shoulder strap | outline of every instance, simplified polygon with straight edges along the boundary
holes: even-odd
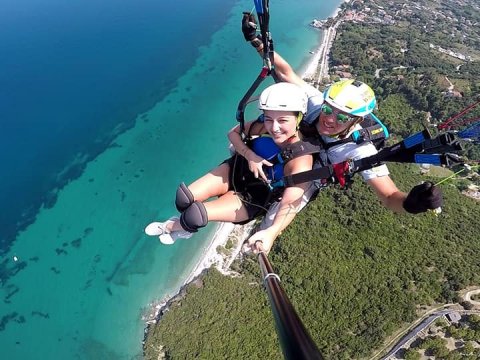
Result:
[[[327,165],[329,166],[325,166],[311,170],[286,176],[285,175],[283,179],[285,187],[290,187],[315,180],[322,179],[330,179],[333,183],[335,173],[332,165]]]
[[[280,152],[280,156],[284,163],[286,163],[291,160],[300,156],[312,154],[319,153],[322,148],[323,148],[319,140],[315,138],[309,138],[298,142],[291,144],[285,148]]]

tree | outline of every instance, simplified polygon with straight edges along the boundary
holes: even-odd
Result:
[[[472,342],[470,341],[469,341],[465,343],[465,344],[461,349],[463,355],[471,355],[475,351],[475,347],[474,347]]]
[[[471,310],[475,307],[474,306],[471,302],[467,301],[463,301],[459,303],[461,304],[460,305],[466,310]]]
[[[405,360],[420,360],[421,358],[421,356],[419,352],[414,349],[410,349],[406,351],[404,355]]]

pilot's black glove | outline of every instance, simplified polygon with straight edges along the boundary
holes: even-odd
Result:
[[[408,212],[414,214],[425,212],[428,210],[432,210],[441,207],[443,204],[443,198],[441,189],[433,184],[432,182],[426,182],[412,188],[403,203],[403,208]]]
[[[254,15],[248,12],[243,12],[242,25],[242,32],[246,41],[250,42],[255,39],[256,39],[256,33],[257,25],[256,20]]]

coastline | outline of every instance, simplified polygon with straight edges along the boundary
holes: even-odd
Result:
[[[168,294],[162,299],[151,302],[143,311],[142,319],[146,324],[144,332],[146,337],[149,326],[158,322],[165,311],[167,311],[171,303],[175,302],[177,298],[181,298],[185,287],[200,277],[203,272],[213,266],[224,275],[232,276],[236,275],[229,271],[230,266],[241,251],[243,243],[248,237],[255,224],[255,220],[243,225],[236,225],[232,223],[218,223],[210,242],[204,250],[200,259],[176,291],[172,294]],[[227,243],[231,241],[232,246],[227,249]],[[219,249],[225,250],[220,254]]]
[[[335,38],[337,27],[341,24],[341,20],[337,19],[341,11],[340,6],[328,17],[336,19],[334,25],[322,30],[322,37],[319,46],[302,72],[302,78],[313,84],[317,84],[321,83],[323,79],[330,80],[328,72],[328,68],[329,54]],[[349,3],[351,0],[345,0],[344,3]]]
[[[223,256],[217,252],[217,248],[220,246],[225,246],[228,240],[236,225],[232,223],[219,223],[209,244],[204,250],[202,255],[200,259],[194,268],[183,283],[182,286],[186,285],[192,281],[197,277],[205,270],[215,265],[220,270],[224,268],[221,265],[223,261]]]

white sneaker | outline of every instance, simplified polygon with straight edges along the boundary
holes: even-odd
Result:
[[[147,226],[144,231],[147,235],[152,236],[158,236],[163,234],[169,232],[169,230],[167,230],[166,226],[174,222],[180,218],[176,217],[171,217],[171,218],[164,222],[153,222],[148,225]]]
[[[148,225],[145,229],[145,233],[150,236],[159,236],[160,242],[164,244],[169,245],[173,244],[177,239],[182,238],[186,239],[190,238],[193,234],[184,230],[175,231],[171,232],[167,229],[167,225],[176,221],[180,219],[177,217],[172,217],[164,222],[153,222]]]

